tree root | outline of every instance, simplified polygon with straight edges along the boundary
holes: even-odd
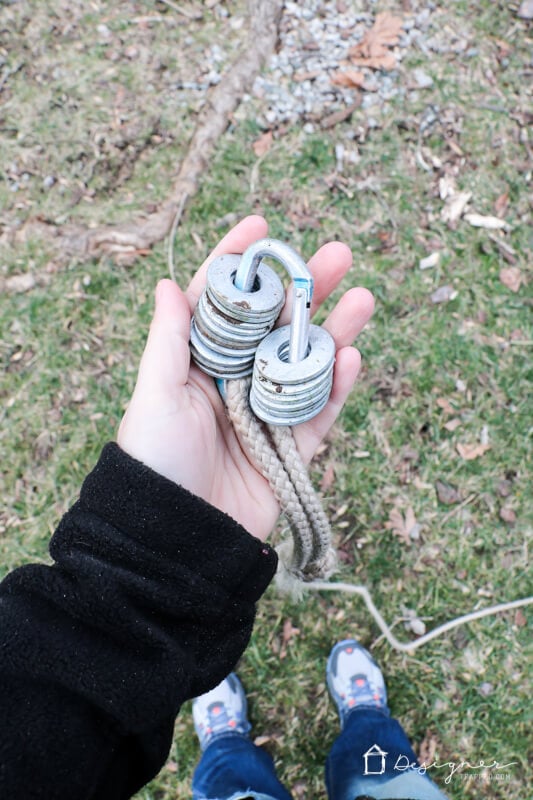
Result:
[[[210,92],[201,111],[187,152],[167,200],[153,213],[140,216],[133,221],[117,225],[106,225],[91,229],[76,225],[55,226],[41,220],[30,221],[24,227],[25,236],[30,232],[52,240],[55,248],[67,258],[80,258],[110,256],[120,263],[132,263],[138,255],[147,254],[156,243],[164,239],[171,230],[179,208],[194,196],[217,143],[225,131],[244,94],[251,90],[255,78],[274,49],[277,40],[283,0],[248,0],[248,39],[243,49],[221,80]]]

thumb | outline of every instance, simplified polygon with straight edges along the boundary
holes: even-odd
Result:
[[[167,278],[158,282],[155,292],[155,309],[146,345],[140,364],[136,390],[155,392],[174,392],[177,386],[184,385],[187,381],[190,363],[189,338],[191,316],[187,299],[177,284]]]

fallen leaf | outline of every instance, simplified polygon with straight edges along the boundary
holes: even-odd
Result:
[[[499,276],[501,283],[514,292],[518,292],[523,281],[523,276],[521,270],[515,266],[507,267],[501,269]]]
[[[333,484],[335,477],[335,470],[333,464],[329,464],[326,469],[324,473],[320,482],[320,488],[322,492],[329,490]]]
[[[8,277],[5,281],[5,287],[7,292],[16,293],[22,293],[30,290],[34,288],[36,284],[34,276],[30,273],[27,273]]]
[[[260,157],[267,153],[270,149],[272,145],[273,139],[273,134],[271,129],[260,136],[252,145],[254,152],[256,156]]]
[[[284,621],[282,639],[283,637],[283,643],[286,644],[295,636],[300,635],[300,629],[293,627],[292,622],[289,618]]]
[[[435,484],[438,500],[445,505],[452,505],[461,502],[462,497],[457,488],[449,484],[439,480],[436,480]]]
[[[271,737],[267,735],[261,735],[263,736],[259,736],[255,737],[254,742],[253,742],[256,747],[261,747],[271,741]]]
[[[502,477],[499,481],[497,485],[496,490],[499,496],[503,497],[507,497],[511,494],[512,488],[512,482]]]
[[[429,732],[426,732],[424,739],[420,742],[418,754],[421,765],[434,763],[435,756],[438,742],[435,736]]]
[[[457,451],[464,460],[474,460],[481,456],[491,448],[490,444],[475,443],[473,444],[466,444],[458,443],[456,446]]]
[[[452,287],[447,285],[440,287],[431,294],[431,299],[432,303],[437,304],[449,301],[455,299],[459,293]]]
[[[293,81],[300,82],[316,79],[321,74],[321,70],[313,70],[311,71],[295,73],[292,78]]]
[[[453,408],[450,403],[449,399],[442,397],[436,398],[436,404],[446,413],[451,415],[455,413]]]
[[[500,519],[505,522],[511,525],[515,524],[517,519],[516,514],[512,508],[508,507],[502,507],[500,510]]]
[[[283,624],[282,643],[281,649],[279,655],[279,659],[285,659],[287,652],[287,645],[291,640],[291,639],[300,634],[300,629],[293,627],[291,619],[286,619]]]
[[[452,194],[447,196],[445,205],[441,212],[441,220],[450,224],[456,222],[462,215],[468,203],[472,196],[472,192],[465,191]]]
[[[458,418],[453,418],[445,423],[443,427],[447,430],[451,432],[452,432],[458,428],[462,424],[460,419]]]
[[[403,21],[389,12],[382,12],[377,15],[373,27],[365,33],[362,40],[349,50],[349,57],[354,64],[378,70],[393,70],[396,66],[396,58],[388,49],[398,43],[402,29]]]
[[[516,264],[517,259],[516,256],[516,251],[508,244],[501,239],[494,235],[489,234],[489,238],[496,246],[498,250],[502,256],[508,263],[512,264]]]
[[[454,196],[458,194],[455,178],[449,175],[445,175],[440,178],[438,182],[439,192],[440,199],[444,201],[448,198],[452,198]]]
[[[508,209],[509,201],[509,194],[507,190],[501,194],[497,198],[494,203],[494,209],[497,217],[503,217]]]
[[[389,519],[385,524],[385,528],[392,531],[392,533],[407,544],[411,544],[413,539],[418,539],[420,528],[411,505],[406,510],[405,517],[397,507],[392,508],[389,515]]]
[[[521,610],[522,609],[518,609],[515,614],[514,620],[515,624],[519,627],[523,627],[527,624],[527,620],[524,614]]]
[[[464,219],[473,227],[480,227],[485,229],[494,230],[508,229],[510,227],[507,222],[497,217],[488,215],[482,215],[475,213],[469,213],[464,215]]]
[[[345,72],[341,71],[334,73],[331,77],[331,82],[335,85],[350,88],[362,88],[365,81],[365,74],[356,70],[346,70]]]
[[[348,119],[361,104],[362,100],[361,92],[358,99],[353,103],[345,108],[331,114],[323,118],[320,123],[320,127],[325,130],[333,127]]]

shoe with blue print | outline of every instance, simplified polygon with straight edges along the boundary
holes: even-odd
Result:
[[[194,699],[192,708],[194,725],[203,752],[215,737],[232,734],[248,735],[251,726],[247,718],[247,700],[241,683],[236,674],[232,673],[212,690]]]
[[[386,688],[381,671],[369,652],[353,639],[346,639],[336,644],[333,648],[328,659],[326,673],[328,687],[331,695],[337,706],[342,726],[344,726],[347,717],[353,710],[364,707],[373,707],[389,715]]]

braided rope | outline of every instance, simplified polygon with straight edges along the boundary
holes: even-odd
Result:
[[[318,579],[331,576],[335,565],[335,553],[331,546],[331,532],[328,520],[298,452],[291,428],[266,425],[256,418],[248,402],[250,378],[227,381],[225,396],[228,414],[242,447],[256,467],[268,481],[289,523],[293,538],[293,547],[286,547],[284,542],[278,549],[284,571],[278,578],[279,587],[301,596],[304,588],[319,591],[338,591],[361,595],[371,615],[392,647],[412,655],[415,649],[457,627],[484,617],[532,604],[533,596],[470,612],[447,622],[411,642],[401,642],[394,635],[375,605],[366,586],[325,582]]]
[[[290,556],[283,547],[280,553],[287,571],[296,579],[306,581],[328,576],[332,573],[336,556],[331,546],[331,530],[327,518],[298,452],[291,429],[267,425],[258,420],[249,405],[250,378],[227,381],[225,395],[228,414],[241,445],[255,466],[268,481],[289,523],[293,538],[293,547]]]

